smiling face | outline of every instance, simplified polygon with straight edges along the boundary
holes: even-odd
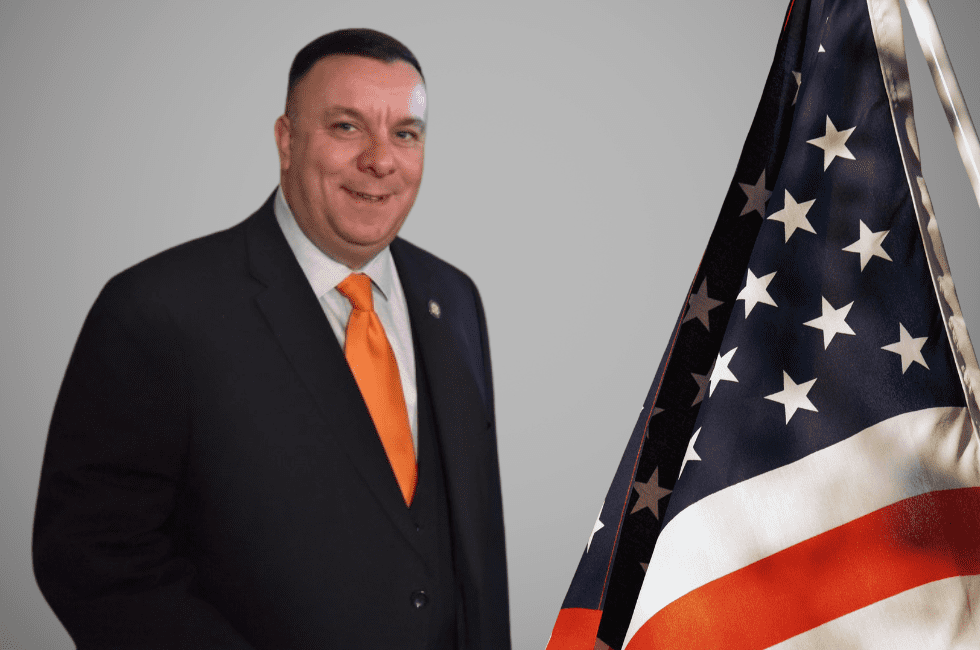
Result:
[[[286,114],[278,118],[274,127],[281,167],[281,188],[300,228],[321,251],[352,269],[360,268],[394,239],[414,203],[422,179],[424,152],[426,95],[422,78],[409,63],[399,60],[388,63],[360,56],[332,55],[319,60],[293,88]]]

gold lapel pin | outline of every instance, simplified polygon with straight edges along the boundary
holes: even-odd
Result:
[[[441,318],[441,309],[438,303],[433,300],[429,300],[428,305],[429,313],[436,318]]]

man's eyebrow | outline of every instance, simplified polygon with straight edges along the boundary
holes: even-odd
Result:
[[[331,116],[342,115],[347,115],[359,120],[364,121],[364,117],[357,109],[340,106],[331,107],[326,113]]]
[[[329,116],[346,115],[363,122],[367,121],[363,114],[356,109],[351,107],[337,106],[328,111]],[[407,117],[397,122],[395,126],[413,126],[419,129],[420,131],[425,132],[426,128],[426,123],[424,119],[416,117]]]
[[[420,118],[415,117],[411,118],[407,118],[400,121],[395,126],[413,126],[417,128],[424,133],[426,129],[426,121]]]

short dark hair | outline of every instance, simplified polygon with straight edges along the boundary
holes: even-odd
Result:
[[[398,40],[384,33],[368,28],[350,28],[339,30],[320,36],[305,46],[296,54],[289,71],[286,101],[286,106],[288,110],[293,89],[317,62],[328,56],[339,54],[361,56],[389,63],[399,60],[405,61],[415,68],[424,82],[424,77],[420,64],[412,52]]]

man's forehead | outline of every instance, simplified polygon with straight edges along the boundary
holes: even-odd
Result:
[[[373,100],[386,104],[397,102],[401,106],[391,105],[398,112],[406,110],[410,117],[424,122],[426,118],[427,96],[425,85],[415,68],[408,61],[398,60],[388,62],[366,57],[340,54],[323,57],[311,70],[309,90],[315,95],[320,95],[332,103],[345,104],[356,98]]]

